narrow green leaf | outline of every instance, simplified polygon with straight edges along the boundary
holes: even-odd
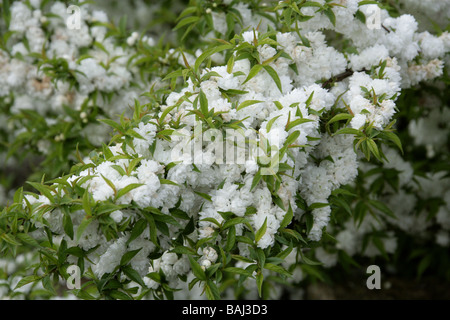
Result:
[[[235,267],[226,267],[228,268],[224,268],[223,271],[237,274],[246,276],[247,277],[251,277],[252,275],[252,273],[247,270],[241,268]]]
[[[304,123],[311,122],[315,121],[310,119],[304,118],[300,118],[302,119],[297,119],[293,121],[290,122],[286,127],[286,131],[288,131],[295,127],[296,126],[300,125]]]
[[[40,192],[43,195],[49,199],[52,204],[54,201],[54,197],[51,192],[48,186],[43,185],[38,183],[30,182],[26,182]]]
[[[143,249],[141,248],[138,249],[126,252],[122,257],[120,263],[121,266],[124,266],[128,264],[137,254],[138,253]]]
[[[200,106],[200,110],[205,117],[208,115],[209,111],[208,106],[208,102],[207,98],[205,94],[201,89],[199,94]]]
[[[281,81],[277,73],[271,66],[267,65],[263,66],[266,71],[272,78],[276,84],[278,89],[282,94],[282,86]]]
[[[339,130],[335,133],[332,135],[345,134],[351,134],[356,135],[360,134],[360,131],[356,129],[350,128],[343,128]]]
[[[129,266],[125,266],[121,268],[121,269],[126,276],[131,280],[139,284],[140,286],[145,287],[147,287],[146,286],[138,272]]]
[[[258,64],[257,64],[253,66],[248,75],[246,79],[243,83],[244,84],[250,80],[258,74],[259,72],[263,67],[262,65]]]
[[[327,124],[330,125],[332,123],[342,120],[347,120],[353,118],[353,115],[346,113],[341,113],[336,115],[331,119],[329,120]]]
[[[140,187],[144,185],[145,184],[139,183],[133,183],[121,189],[117,192],[116,200],[118,199],[132,190]]]
[[[43,277],[35,275],[31,275],[29,276],[23,277],[18,283],[14,289],[15,290],[16,290],[30,283],[36,282],[42,278]]]
[[[260,271],[259,271],[256,276],[256,281],[258,292],[259,297],[261,298],[262,296],[262,288],[264,277],[262,272]]]
[[[187,17],[179,21],[177,25],[173,28],[174,31],[179,29],[189,24],[192,24],[198,22],[200,18],[197,16],[189,16],[191,17]]]
[[[235,109],[238,111],[246,107],[259,103],[263,102],[264,101],[256,100],[247,100],[243,102]]]
[[[270,132],[271,128],[273,124],[281,115],[279,115],[269,120],[266,126],[266,131],[269,132]]]
[[[247,218],[237,217],[232,219],[231,219],[225,222],[222,227],[223,230],[227,230],[226,229],[238,224],[247,222]]]
[[[144,219],[139,219],[134,225],[131,232],[129,239],[127,240],[127,244],[131,243],[134,240],[141,235],[148,225],[148,222]]]
[[[63,228],[65,232],[72,240],[74,237],[73,223],[69,213],[67,213],[65,212],[63,216]]]
[[[328,9],[324,11],[324,14],[328,17],[330,21],[333,25],[334,27],[336,24],[336,17],[331,7],[329,8]]]
[[[206,279],[206,275],[204,271],[196,260],[190,255],[188,257],[190,262],[191,268],[195,276],[202,281],[205,281]]]
[[[196,73],[198,71],[200,66],[204,60],[216,53],[227,50],[233,48],[233,45],[229,44],[223,44],[225,45],[216,46],[212,47],[212,48],[205,51],[197,58],[195,64],[194,69]]]
[[[263,236],[266,232],[267,228],[267,217],[266,217],[263,224],[256,233],[255,236],[255,243],[258,243],[259,241]]]
[[[280,274],[288,277],[292,275],[291,273],[282,267],[277,265],[271,264],[273,263],[266,263],[264,267],[265,269],[276,272]]]
[[[93,220],[93,218],[89,218],[85,216],[81,222],[77,229],[76,236],[77,242],[79,241],[84,231],[87,227]]]
[[[280,228],[282,229],[286,227],[291,223],[293,216],[293,211],[291,207],[291,205],[289,205],[289,207],[281,223],[280,224]]]

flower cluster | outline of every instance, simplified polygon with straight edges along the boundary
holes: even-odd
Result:
[[[160,50],[152,37],[147,35],[140,37],[137,31],[131,34],[121,25],[116,27],[105,12],[85,5],[70,8],[63,2],[56,1],[51,3],[14,1],[10,7],[8,24],[0,28],[5,37],[5,42],[0,48],[0,102],[2,106],[0,118],[2,141],[8,148],[0,148],[0,160],[6,164],[2,176],[14,170],[14,162],[42,163],[39,168],[54,178],[69,170],[70,164],[77,160],[75,150],[87,152],[108,142],[111,128],[98,120],[103,118],[110,119],[122,114],[128,115],[132,114],[130,106],[137,100],[143,103],[150,101],[141,95],[145,89],[155,84],[155,89],[160,88],[161,78],[159,72],[166,72],[162,61],[173,59],[165,50]],[[34,167],[16,174],[16,180],[23,180],[36,173]],[[19,181],[11,182],[5,183],[6,190]],[[146,65],[153,62],[155,70]]]

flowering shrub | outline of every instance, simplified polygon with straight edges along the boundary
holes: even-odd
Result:
[[[450,47],[449,32],[420,31],[415,16],[402,12],[402,0],[396,8],[378,1],[236,1],[196,1],[173,3],[177,18],[169,17],[154,29],[172,28],[170,37],[158,41],[144,32],[130,32],[123,17],[117,27],[104,12],[80,4],[80,28],[71,29],[68,20],[72,21],[63,2],[17,1],[3,3],[0,92],[7,149],[10,167],[15,167],[26,149],[31,160],[43,155],[41,166],[28,174],[28,183],[3,197],[10,200],[0,215],[0,249],[5,253],[4,266],[12,265],[7,255],[19,253],[34,262],[32,269],[12,277],[14,266],[6,268],[1,294],[13,297],[57,297],[56,289],[70,279],[72,266],[76,266],[84,283],[68,296],[84,299],[203,298],[278,298],[285,290],[295,299],[302,292],[294,289],[315,278],[325,280],[328,267],[358,265],[359,255],[371,258],[410,254],[413,260],[420,256],[418,275],[437,262],[443,248],[449,246],[448,139],[445,85],[449,82],[443,66]],[[411,242],[431,239],[439,245],[424,257],[425,245],[411,253]],[[5,165],[5,190],[14,189],[9,168]],[[442,87],[432,96],[428,86]],[[163,5],[151,9],[168,12]]]

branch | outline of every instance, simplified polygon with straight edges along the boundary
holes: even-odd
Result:
[[[354,71],[350,69],[346,69],[345,71],[327,80],[322,84],[322,88],[326,89],[330,89],[331,85],[336,82],[339,82],[353,75],[355,71]],[[364,67],[363,69],[358,71],[359,72],[365,72],[366,70]]]
[[[322,88],[329,89],[334,82],[339,82],[353,75],[354,71],[350,69],[345,69],[347,70],[329,79],[322,84]]]

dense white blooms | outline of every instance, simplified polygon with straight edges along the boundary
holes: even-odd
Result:
[[[10,40],[12,49],[10,53],[0,49],[0,98],[12,95],[14,99],[11,109],[13,115],[30,110],[35,111],[43,117],[50,128],[57,128],[59,121],[74,122],[67,115],[65,107],[86,115],[82,120],[86,124],[80,134],[96,146],[107,141],[109,130],[104,124],[94,122],[87,116],[100,107],[103,113],[109,118],[122,113],[133,99],[144,101],[139,95],[145,86],[145,81],[140,77],[138,68],[129,66],[129,61],[137,52],[136,48],[122,46],[114,37],[105,37],[108,30],[106,26],[96,25],[88,27],[93,22],[109,23],[108,17],[103,11],[92,9],[85,5],[80,8],[81,30],[72,30],[66,27],[65,22],[68,18],[67,7],[61,2],[55,2],[45,12],[36,7],[31,8],[21,1],[14,1],[11,5],[11,18],[9,30],[14,32]],[[22,131],[11,130],[9,140],[18,139]],[[50,69],[55,74],[64,79],[52,79],[44,69]],[[43,136],[37,143],[41,146],[52,141]],[[11,119],[9,125],[20,128],[20,121]],[[49,147],[40,147],[39,151],[46,155],[51,151]],[[36,55],[42,55],[39,59],[49,62],[40,66]],[[115,95],[114,100],[107,97],[111,94]],[[57,142],[64,140],[56,138]],[[133,39],[137,37],[133,32]]]

